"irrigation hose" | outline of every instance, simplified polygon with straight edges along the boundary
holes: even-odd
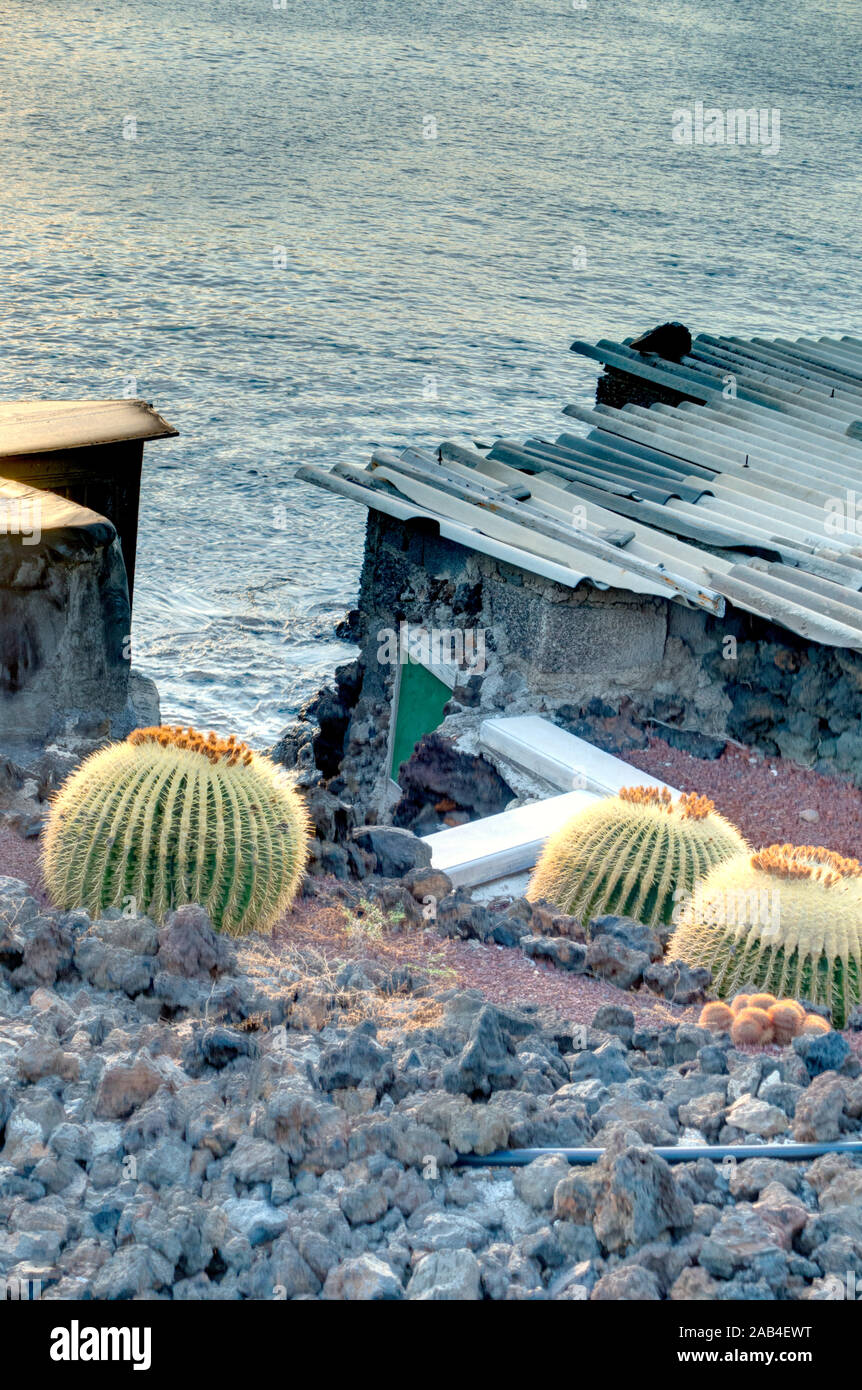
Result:
[[[730,1157],[737,1160],[759,1157],[797,1161],[813,1159],[831,1153],[862,1154],[862,1141],[836,1142],[744,1145],[643,1146],[670,1163],[695,1161],[701,1158],[720,1161]],[[525,1166],[538,1158],[549,1155],[563,1155],[572,1165],[587,1165],[597,1163],[606,1151],[602,1148],[537,1147],[494,1151],[486,1156],[473,1153],[458,1156],[457,1165],[473,1167],[496,1167]]]

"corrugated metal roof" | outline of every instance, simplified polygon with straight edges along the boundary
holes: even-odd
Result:
[[[565,413],[590,427],[584,436],[564,431],[556,439],[498,440],[489,450],[448,442],[437,451],[376,452],[367,468],[301,469],[299,476],[330,488],[349,479],[357,499],[386,512],[394,499],[419,507],[425,516],[457,522],[479,550],[500,541],[520,555],[523,568],[536,571],[538,556],[562,566],[573,578],[669,597],[720,613],[725,599],[809,639],[862,651],[862,341],[855,339],[744,340],[701,335],[678,362],[633,349],[628,342],[573,343],[573,351],[683,396],[679,405],[566,407]]]
[[[0,403],[0,458],[127,441],[174,436],[178,433],[148,402],[136,399],[94,401],[20,402]]]

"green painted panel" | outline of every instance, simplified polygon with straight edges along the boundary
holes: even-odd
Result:
[[[397,781],[400,764],[408,759],[422,736],[438,728],[443,720],[443,708],[451,697],[451,690],[427,669],[411,659],[402,667],[390,775]]]

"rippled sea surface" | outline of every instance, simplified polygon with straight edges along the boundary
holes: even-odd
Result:
[[[862,331],[858,236],[862,174],[858,61],[862,28],[857,0],[775,5],[761,0],[604,0],[500,0],[493,4],[446,0],[290,0],[280,9],[270,0],[115,0],[35,6],[32,0],[5,0],[0,17],[0,395],[4,398],[145,396],[180,430],[180,439],[146,446],[136,586],[135,661],[159,682],[164,717],[242,733],[264,747],[351,648],[333,638],[333,625],[355,599],[366,513],[294,478],[301,462],[365,461],[373,445],[560,429],[559,406],[594,393],[594,371],[567,350],[572,337],[624,336],[672,316],[698,330],[776,334]],[[701,100],[707,105],[780,108],[782,145],[775,157],[740,147],[683,148],[671,141],[672,111]]]

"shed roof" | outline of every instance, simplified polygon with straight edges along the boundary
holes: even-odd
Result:
[[[0,403],[0,458],[136,440],[148,440],[177,435],[177,431],[146,401],[138,399],[57,401],[21,401]]]
[[[725,600],[812,640],[862,651],[862,341],[852,338],[750,340],[700,335],[678,362],[619,343],[573,343],[573,350],[619,371],[672,390],[684,398],[678,405],[565,407],[565,413],[589,428],[582,434],[567,430],[554,439],[499,440],[489,449],[448,441],[436,451],[376,451],[366,469],[348,464],[300,470],[300,476],[396,515],[424,515],[461,528],[464,543],[489,552],[503,543],[525,569],[546,574],[548,561],[566,575],[561,583],[592,583],[661,595],[722,613]]]

